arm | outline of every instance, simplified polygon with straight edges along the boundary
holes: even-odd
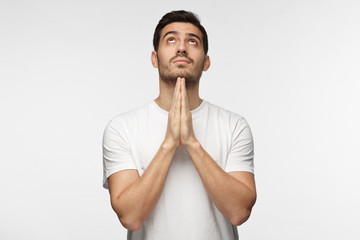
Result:
[[[182,99],[181,100],[181,143],[187,150],[201,178],[205,188],[209,196],[221,213],[230,220],[233,225],[239,225],[245,222],[249,217],[253,206],[256,200],[256,195],[255,182],[253,174],[248,172],[235,172],[227,173],[219,167],[219,166],[202,147],[195,137],[193,132],[191,112],[189,108],[188,99],[186,94],[185,81],[183,81],[181,88]]]
[[[172,106],[169,112],[167,130],[165,138],[158,151],[142,176],[140,178],[136,170],[128,170],[120,171],[111,175],[108,180],[111,202],[111,204],[119,219],[123,226],[131,231],[135,231],[139,230],[143,222],[148,218],[159,199],[163,189],[172,160],[175,152],[180,143],[179,137],[180,131],[180,84],[177,82],[175,89]]]
[[[219,167],[219,166],[203,148],[198,142],[195,142],[187,146],[186,148],[201,178],[207,192],[209,196],[221,213],[230,220],[232,224],[238,226],[245,222],[249,217],[253,206],[256,200],[256,193],[254,177],[252,173],[248,172],[233,172],[227,173]]]
[[[139,230],[144,220],[150,215],[158,200],[162,192],[175,150],[175,149],[168,148],[164,142],[160,147],[157,153],[142,176],[140,178],[136,170],[128,170],[120,171],[111,175],[108,179],[111,200],[111,204],[119,219],[123,226],[131,231],[135,231]]]

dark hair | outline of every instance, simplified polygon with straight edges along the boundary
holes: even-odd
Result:
[[[181,22],[190,23],[197,27],[201,31],[202,35],[202,39],[205,56],[207,54],[208,50],[208,41],[207,34],[205,29],[200,23],[200,21],[198,17],[193,13],[189,11],[179,10],[177,11],[173,11],[166,14],[162,17],[155,29],[154,35],[153,38],[153,42],[154,50],[157,51],[159,46],[160,35],[163,28],[167,25],[174,22]]]

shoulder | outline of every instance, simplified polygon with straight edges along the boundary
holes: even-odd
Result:
[[[219,118],[221,120],[226,121],[230,124],[236,124],[236,122],[246,121],[244,117],[238,113],[219,106],[214,104],[207,101],[205,101],[208,109],[209,114],[215,117],[215,116]]]
[[[151,107],[152,101],[149,101],[144,104],[130,110],[120,113],[111,119],[110,122],[130,122],[137,118],[140,115],[149,111],[150,107]]]
[[[126,128],[128,127],[137,120],[142,118],[141,116],[147,113],[151,107],[152,101],[149,101],[144,104],[132,109],[118,114],[111,119],[108,123],[106,127],[107,128]]]
[[[206,105],[208,109],[208,114],[207,118],[212,119],[217,122],[217,124],[221,126],[233,136],[236,136],[240,134],[244,134],[251,135],[251,130],[249,125],[247,121],[243,116],[238,113],[208,102],[206,102]]]

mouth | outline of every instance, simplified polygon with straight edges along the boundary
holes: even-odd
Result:
[[[191,64],[189,63],[191,62],[186,59],[177,59],[173,61],[173,63],[186,64]]]
[[[177,54],[177,55],[173,57],[173,58],[169,61],[175,64],[189,64],[193,63],[193,60],[187,56],[183,54]]]

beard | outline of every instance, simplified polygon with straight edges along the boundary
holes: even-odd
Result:
[[[170,65],[173,61],[174,59],[179,57],[183,57],[187,58],[190,63],[191,63],[195,62],[193,60],[185,56],[181,55],[178,55],[171,59],[170,60],[168,65],[166,65],[161,63],[158,57],[157,58],[158,64],[158,68],[160,79],[167,84],[174,87],[176,84],[178,76],[179,77],[186,79],[185,80],[186,89],[189,89],[195,86],[199,83],[200,78],[202,74],[202,70],[204,65],[204,62],[202,63],[200,67],[199,67],[193,71],[191,71],[181,64],[176,66],[174,70],[170,70]]]

